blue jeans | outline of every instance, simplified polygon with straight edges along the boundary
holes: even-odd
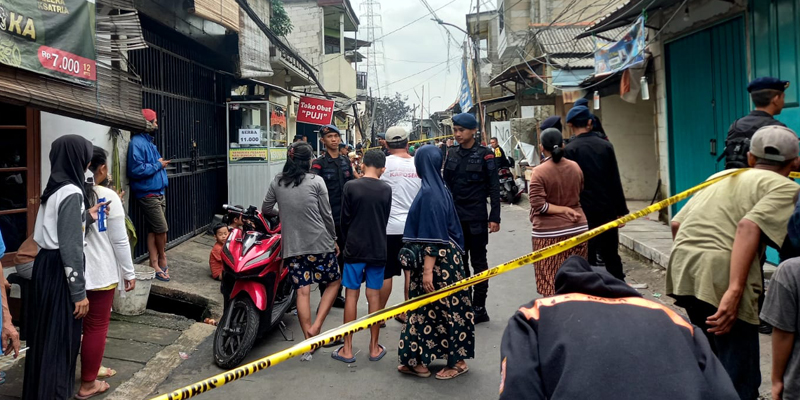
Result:
[[[678,300],[678,305],[685,308],[691,322],[702,330],[708,339],[712,349],[733,381],[736,390],[741,400],[753,400],[758,398],[761,381],[760,362],[760,355],[758,326],[737,319],[729,333],[722,335],[717,335],[706,332],[710,328],[706,323],[706,318],[716,313],[717,308],[712,305],[693,297],[685,297]]]

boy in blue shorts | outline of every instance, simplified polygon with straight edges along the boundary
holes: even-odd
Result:
[[[366,294],[369,304],[369,314],[380,310],[380,289],[382,288],[387,255],[386,238],[386,228],[390,214],[392,198],[391,186],[379,179],[385,169],[386,157],[380,150],[374,149],[366,152],[363,159],[363,178],[345,183],[343,187],[341,225],[345,243],[344,256],[345,261],[342,284],[346,289],[345,298],[344,323],[352,322],[357,316],[357,305],[362,282],[366,281]],[[386,353],[386,348],[379,344],[380,325],[376,324],[371,327],[371,339],[369,349],[369,361],[379,361]],[[352,363],[356,361],[352,350],[352,335],[345,337],[343,345],[331,354],[334,359],[347,363]]]

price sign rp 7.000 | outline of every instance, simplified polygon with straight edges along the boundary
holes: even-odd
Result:
[[[261,145],[261,129],[239,129],[239,145]]]

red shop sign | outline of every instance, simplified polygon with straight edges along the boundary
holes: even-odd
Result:
[[[331,124],[333,116],[335,101],[333,100],[327,100],[308,97],[301,97],[297,117],[297,122],[320,125],[326,125]]]

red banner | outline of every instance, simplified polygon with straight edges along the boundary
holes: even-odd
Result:
[[[76,77],[86,79],[92,81],[96,81],[96,61],[78,56],[69,52],[46,46],[40,46],[38,54],[41,65],[45,68],[67,74]]]
[[[297,118],[297,122],[320,125],[326,125],[331,124],[333,116],[335,101],[333,100],[327,100],[308,97],[301,97]]]

